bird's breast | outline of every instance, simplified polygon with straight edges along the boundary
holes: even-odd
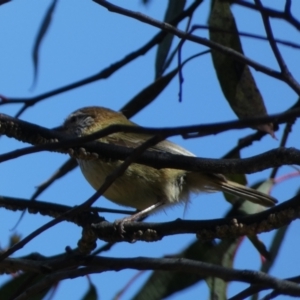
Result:
[[[104,196],[108,199],[120,205],[131,207],[141,210],[146,208],[160,201],[168,203],[172,203],[180,200],[175,186],[167,180],[164,175],[164,170],[157,170],[153,168],[139,165],[137,164],[131,164],[121,176],[116,179],[109,188],[105,191]],[[78,160],[79,165],[84,176],[94,189],[98,190],[104,182],[107,176],[111,174],[123,162],[117,161],[108,162],[99,160]]]

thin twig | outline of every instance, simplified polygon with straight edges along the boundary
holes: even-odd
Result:
[[[281,54],[274,38],[272,29],[270,24],[268,15],[264,12],[264,8],[260,0],[254,0],[261,13],[265,29],[270,45],[278,63],[281,70],[281,72],[285,79],[284,81],[300,96],[300,86],[299,84],[292,75],[289,70]]]
[[[282,19],[286,21],[292,25],[299,31],[300,31],[300,22],[291,15],[291,13],[287,13],[287,11],[280,11],[269,8],[264,7],[264,13],[271,17],[276,18]],[[258,11],[259,10],[257,6],[254,4],[250,2],[242,0],[233,0],[234,4],[235,4]]]
[[[148,42],[143,46],[136,50],[128,54],[122,59],[112,64],[108,67],[97,73],[86,78],[53,90],[39,95],[37,96],[25,99],[23,98],[9,98],[4,96],[0,97],[0,105],[11,104],[17,104],[22,103],[23,105],[16,115],[16,119],[28,108],[33,106],[39,102],[53,96],[69,91],[88,84],[102,79],[106,79],[121,68],[128,64],[140,56],[144,55],[156,45],[162,41],[165,36],[166,36],[167,32],[159,32]],[[175,25],[179,22],[193,13],[196,8],[200,5],[203,0],[196,0],[184,11],[178,16],[169,23]]]
[[[291,84],[291,81],[286,78],[282,73],[275,70],[267,67],[256,62],[231,48],[224,46],[204,38],[189,34],[185,32],[180,30],[173,26],[165,22],[161,22],[148,16],[142,14],[138,12],[134,12],[112,4],[107,1],[103,0],[92,0],[95,2],[113,12],[133,18],[142,22],[153,26],[161,29],[165,31],[173,34],[182,39],[185,39],[208,47],[215,50],[219,51],[224,54],[228,55],[232,57],[238,61],[240,61],[252,67],[258,71],[260,71],[272,77],[280,80],[285,82],[294,90],[300,95],[300,87],[295,84]]]

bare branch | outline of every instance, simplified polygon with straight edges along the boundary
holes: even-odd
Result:
[[[34,285],[30,287],[18,297],[15,300],[27,299],[36,294],[44,288],[56,282],[67,278],[72,279],[90,274],[101,273],[107,271],[119,271],[125,269],[131,269],[146,270],[150,269],[154,270],[175,271],[181,271],[196,274],[205,277],[211,277],[209,276],[220,278],[226,281],[233,281],[246,282],[252,284],[259,284],[266,287],[275,289],[285,295],[300,296],[300,288],[298,284],[288,281],[278,279],[262,272],[246,270],[237,270],[207,263],[181,258],[164,258],[160,259],[140,257],[136,258],[122,258],[98,257],[91,258],[88,258],[84,264],[85,267],[58,272],[49,275]]]
[[[226,238],[234,238],[247,235],[251,235],[270,231],[276,228],[282,227],[299,218],[300,214],[300,204],[299,206],[300,194],[293,198],[277,206],[260,213],[245,216],[226,219],[226,218],[221,219],[194,221],[176,219],[176,221],[161,223],[149,223],[145,222],[131,223],[125,223],[124,228],[125,232],[122,238],[113,224],[105,221],[97,224],[92,224],[99,238],[109,242],[125,241],[132,242],[139,240],[142,241],[156,241],[160,240],[164,237],[170,235],[192,233],[197,234],[197,237],[203,240],[209,240],[217,238],[223,239]]]
[[[254,68],[255,70],[260,71],[270,76],[285,82],[298,94],[300,95],[300,87],[294,84],[284,76],[282,73],[267,67],[256,62],[247,57],[240,53],[232,49],[219,44],[204,38],[199,37],[185,32],[180,30],[173,26],[167,23],[159,21],[142,14],[138,12],[134,12],[112,4],[107,1],[103,0],[92,0],[95,2],[113,12],[133,18],[140,21],[151,25],[173,34],[182,39],[192,41],[199,44],[206,46],[212,49],[216,50],[233,57],[238,61],[242,62]]]
[[[300,31],[300,22],[292,16],[289,10],[285,9],[285,11],[280,11],[269,8],[264,7],[264,13],[271,17],[276,18],[282,19],[286,21],[292,25],[299,31]],[[241,6],[252,9],[253,10],[259,11],[259,8],[254,4],[247,1],[241,0],[233,0],[234,3]]]
[[[264,12],[264,8],[262,5],[260,0],[255,0],[255,2],[261,13],[264,25],[269,42],[273,52],[280,67],[282,74],[285,78],[285,80],[284,81],[288,83],[297,93],[300,97],[300,86],[299,84],[292,75],[289,70],[281,54],[274,38],[271,26],[269,20],[268,15]]]
[[[140,56],[144,55],[156,45],[160,43],[168,33],[163,31],[157,34],[148,42],[140,48],[128,54],[122,59],[110,65],[106,68],[99,72],[84,79],[78,81],[42,94],[31,98],[23,99],[15,98],[11,98],[5,97],[0,95],[0,105],[11,104],[17,104],[22,103],[24,104],[15,117],[17,118],[28,108],[33,106],[39,102],[53,96],[69,91],[88,84],[102,79],[106,79],[109,77],[121,68],[125,66]],[[171,21],[170,24],[176,25],[185,18],[192,14],[195,10],[202,2],[204,0],[196,0],[184,11],[178,16]]]

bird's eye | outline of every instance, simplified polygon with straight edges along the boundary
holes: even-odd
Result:
[[[72,116],[69,120],[70,123],[74,123],[78,120],[78,116]]]
[[[79,113],[77,114],[71,115],[67,120],[66,124],[69,124],[70,126],[83,127],[91,125],[93,118],[89,115],[81,113]]]

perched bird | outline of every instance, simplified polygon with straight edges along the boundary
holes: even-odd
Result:
[[[157,169],[144,165],[133,163],[127,169],[124,174],[117,179],[106,191],[104,195],[106,198],[120,205],[132,207],[145,212],[147,214],[153,211],[157,208],[180,203],[188,201],[190,194],[203,192],[222,191],[262,205],[267,207],[272,206],[278,201],[268,195],[228,180],[221,174],[193,172],[175,169]],[[126,118],[121,112],[117,112],[103,107],[87,107],[78,110],[69,115],[65,121],[63,126],[64,130],[73,136],[79,137],[88,135],[114,124],[118,124],[134,126],[139,126]],[[118,160],[106,161],[99,159],[89,160],[78,159],[78,163],[84,176],[94,189],[99,189],[108,175],[123,162]],[[99,139],[101,142],[135,148],[140,145],[152,136],[144,134],[118,132]],[[179,155],[191,156],[195,155],[174,143],[165,140],[147,150],[166,152]]]

